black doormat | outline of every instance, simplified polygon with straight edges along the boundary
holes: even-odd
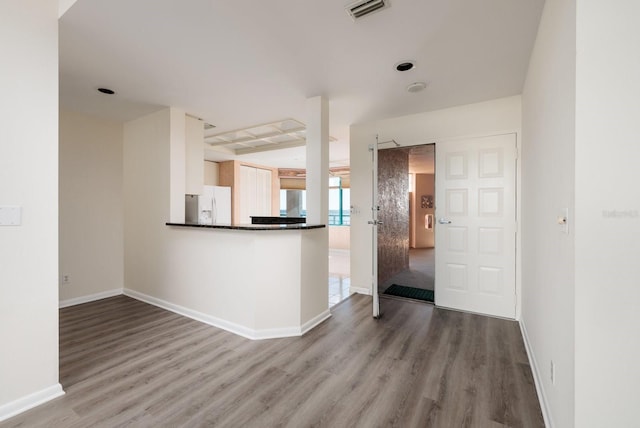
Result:
[[[434,302],[434,291],[432,290],[423,289],[393,284],[385,290],[383,294],[401,297],[408,298],[430,302]]]

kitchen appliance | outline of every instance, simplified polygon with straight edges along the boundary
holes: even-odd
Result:
[[[199,196],[197,195],[185,194],[185,223],[190,224],[198,224],[198,200]]]
[[[231,188],[224,186],[204,186],[202,195],[198,196],[198,224],[231,224]]]

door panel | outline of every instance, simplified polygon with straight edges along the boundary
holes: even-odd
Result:
[[[378,150],[378,218],[379,222],[378,229],[378,284],[382,284],[397,273],[409,268],[409,195],[408,191],[409,157],[409,148],[393,148]]]
[[[372,282],[371,287],[372,297],[372,314],[375,319],[380,318],[380,309],[378,291],[378,229],[379,198],[378,193],[378,138],[376,135],[376,143],[369,146],[369,151],[371,155],[371,181],[372,185],[371,190],[371,220],[367,221],[371,225],[372,241],[372,270],[371,275]]]
[[[515,134],[462,140],[437,145],[436,154],[436,277],[436,304],[440,306],[511,318],[515,317],[515,291],[516,191],[516,153]]]
[[[462,216],[466,217],[468,214],[468,189],[446,189],[446,201],[445,212],[447,217],[458,216]]]

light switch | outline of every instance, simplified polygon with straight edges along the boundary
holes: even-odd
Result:
[[[17,206],[0,206],[0,226],[16,226],[21,225],[21,207]]]

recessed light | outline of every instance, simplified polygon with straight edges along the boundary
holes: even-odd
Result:
[[[403,72],[411,70],[415,68],[415,62],[410,60],[404,60],[395,64],[395,69],[398,71]]]
[[[427,83],[423,82],[416,82],[409,84],[406,89],[408,92],[413,93],[419,92],[423,90],[427,87]]]
[[[107,88],[102,88],[102,87],[97,89],[98,91],[104,94],[112,95],[115,94],[115,91],[112,90]]]

